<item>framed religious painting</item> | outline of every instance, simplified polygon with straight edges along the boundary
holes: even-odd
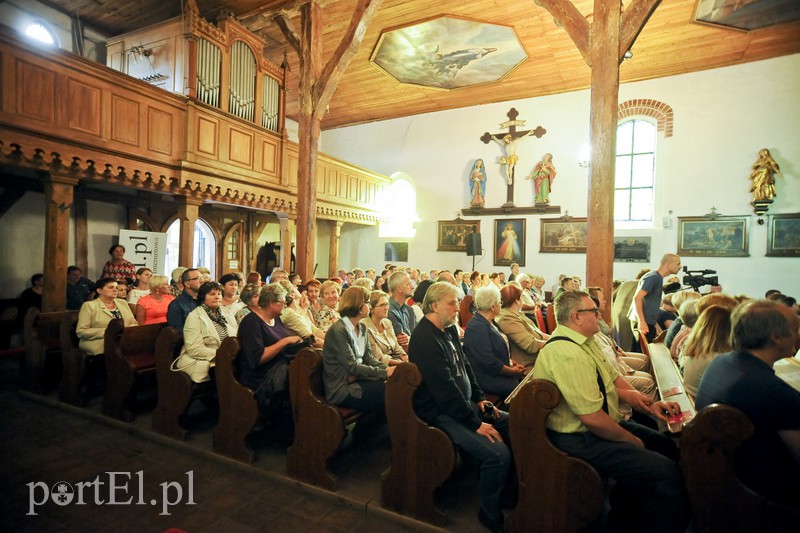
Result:
[[[793,21],[800,20],[800,4],[792,0],[700,0],[696,0],[694,18],[695,22],[731,29],[745,31],[755,30]]]
[[[523,217],[514,219],[496,219],[494,229],[494,266],[509,266],[513,263],[517,263],[520,267],[525,265],[526,221]]]
[[[586,253],[587,218],[575,218],[541,219],[540,246],[540,253]]]
[[[639,236],[630,236],[624,237],[614,236],[614,262],[635,262],[650,263],[651,237]]]
[[[467,252],[467,236],[472,233],[480,233],[480,220],[465,220],[459,218],[449,221],[438,221],[438,228],[437,251]]]
[[[385,247],[384,260],[390,262],[408,262],[408,242],[386,242]]]
[[[732,257],[746,257],[750,255],[748,239],[750,216],[719,216],[717,217],[678,217],[679,223],[679,238],[677,254],[681,256]]]
[[[769,226],[767,248],[766,256],[789,257],[800,257],[800,213],[793,214],[771,215],[769,218]]]

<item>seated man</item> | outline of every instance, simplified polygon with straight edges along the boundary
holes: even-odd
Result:
[[[447,433],[455,444],[481,462],[480,486],[481,504],[478,520],[493,532],[503,532],[503,517],[500,510],[500,497],[505,484],[511,462],[511,454],[501,435],[508,430],[508,415],[493,408],[491,413],[485,413],[486,405],[483,393],[476,381],[470,365],[461,348],[455,325],[459,308],[458,289],[449,283],[437,282],[428,289],[423,302],[424,315],[411,338],[409,350],[409,360],[417,365],[424,381],[414,397],[415,411],[421,419]],[[491,414],[494,418],[492,424],[482,421],[482,415]]]
[[[552,381],[561,390],[562,398],[547,420],[548,435],[555,446],[568,454],[585,460],[601,473],[615,480],[617,489],[625,490],[626,506],[624,512],[612,507],[610,530],[623,525],[632,530],[641,529],[643,523],[636,518],[637,513],[647,521],[647,531],[684,531],[688,516],[688,508],[683,479],[677,461],[677,446],[667,437],[641,425],[623,420],[619,404],[623,401],[638,411],[666,419],[664,413],[675,414],[680,412],[679,406],[671,402],[654,402],[632,388],[607,360],[592,337],[599,332],[598,320],[599,310],[585,291],[564,292],[556,298],[555,311],[558,325],[546,346],[541,349],[533,371],[533,378]]]
[[[183,333],[186,318],[197,306],[196,298],[199,289],[203,282],[202,281],[201,272],[197,269],[191,268],[185,270],[181,275],[180,279],[183,285],[183,290],[179,296],[169,303],[167,314],[167,321],[168,325],[174,327]]]
[[[406,300],[412,295],[414,290],[410,278],[405,272],[399,271],[391,275],[388,280],[388,285],[390,297],[388,317],[393,326],[395,334],[401,347],[408,352],[409,341],[414,330],[417,324],[417,320],[412,308],[406,304]]]
[[[89,295],[95,288],[93,283],[82,275],[82,271],[78,266],[70,265],[67,270],[66,299],[67,297],[66,308],[69,310],[80,310],[81,306],[87,299]]]
[[[745,303],[734,310],[731,319],[733,352],[717,356],[707,367],[697,391],[696,406],[698,410],[712,403],[722,403],[740,409],[756,427],[753,436],[743,444],[736,459],[737,473],[746,484],[758,492],[800,510],[796,492],[800,478],[800,393],[777,376],[772,367],[780,359],[792,356],[800,344],[800,319],[790,308],[768,300],[756,300]]]

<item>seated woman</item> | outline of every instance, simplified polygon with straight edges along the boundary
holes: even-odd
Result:
[[[370,294],[370,315],[361,321],[365,326],[373,357],[385,364],[392,367],[408,360],[408,356],[398,342],[391,321],[387,318],[389,306],[389,296],[381,290],[372,290]]]
[[[175,299],[172,295],[172,287],[168,277],[161,275],[154,275],[149,280],[150,294],[138,299],[135,312],[136,318],[140,325],[145,325],[166,322],[166,315],[169,304]]]
[[[311,336],[315,337],[314,347],[321,348],[326,334],[312,322],[310,314],[307,312],[308,304],[307,298],[302,297],[297,288],[290,280],[282,280],[279,282],[287,293],[286,298],[286,303],[280,316],[282,322],[290,334],[306,339]],[[301,305],[305,303],[305,308]]]
[[[285,304],[286,292],[278,283],[271,283],[261,288],[258,300],[258,307],[243,318],[239,326],[238,336],[242,360],[239,366],[239,379],[242,384],[254,390],[256,398],[263,410],[276,400],[282,402],[288,400],[288,380],[290,357],[285,351],[288,347],[301,341],[301,338],[290,334],[283,325],[279,317]]]
[[[116,298],[120,299],[127,300],[128,293],[130,288],[128,280],[124,278],[117,280],[117,289]],[[91,296],[92,298],[96,297],[96,294]],[[129,306],[130,309],[130,303]]]
[[[248,283],[242,290],[240,297],[241,301],[246,305],[236,313],[235,316],[237,324],[240,324],[244,317],[258,308],[258,300],[260,293],[262,287],[260,283]]]
[[[315,325],[318,325],[318,315],[323,305],[320,296],[321,285],[319,281],[313,278],[305,282],[306,289],[305,293],[309,301],[308,311]]]
[[[200,287],[197,294],[197,307],[187,317],[183,329],[184,342],[181,352],[173,365],[173,370],[179,370],[187,373],[194,382],[198,383],[210,380],[209,371],[213,363],[217,350],[225,338],[237,336],[237,325],[234,316],[221,307],[222,291],[219,284],[213,281],[203,283]]]
[[[136,275],[135,286],[129,289],[126,299],[128,302],[135,316],[137,315],[136,309],[139,299],[140,299],[151,294],[151,279],[153,275],[152,270],[146,267],[142,267],[137,270]]]
[[[341,293],[341,285],[334,281],[328,280],[321,284],[321,292],[323,302],[317,316],[317,327],[326,332],[333,324],[340,320],[341,317],[337,311],[339,301],[339,297]]]
[[[499,395],[503,399],[510,394],[519,383],[526,370],[524,366],[511,361],[508,340],[493,323],[501,309],[501,294],[495,285],[480,288],[476,291],[474,302],[477,312],[467,326],[464,337],[464,351],[472,367],[476,379],[482,390],[486,393]]]
[[[339,314],[343,317],[329,328],[323,350],[323,379],[327,401],[333,404],[360,410],[384,410],[385,380],[392,372],[395,367],[388,367],[373,357],[366,331],[366,326],[359,322],[369,314],[369,292],[359,287],[351,287],[344,292],[339,307]]]
[[[83,303],[80,310],[76,327],[76,333],[79,339],[79,348],[90,355],[98,355],[104,353],[104,335],[109,322],[114,319],[122,319],[126,327],[138,325],[126,301],[117,297],[117,281],[112,278],[102,278],[95,284],[96,299]]]
[[[698,317],[697,308],[697,300],[690,300],[683,303],[680,309],[680,314],[679,318],[681,325],[676,335],[673,337],[671,346],[669,347],[671,357],[677,362],[684,345],[692,329],[695,325]]]
[[[550,337],[541,331],[522,311],[522,289],[510,283],[500,291],[502,308],[495,321],[498,327],[508,337],[511,359],[527,368],[532,368],[536,360],[539,351]]]
[[[730,339],[731,328],[730,311],[722,306],[713,306],[704,310],[699,316],[697,322],[689,334],[679,357],[679,363],[684,375],[684,388],[689,396],[694,399],[705,369],[716,356],[732,350]]]
[[[222,299],[221,306],[226,309],[235,317],[237,312],[247,305],[239,298],[240,284],[242,278],[240,274],[236,273],[230,273],[221,276],[219,283],[222,288]]]

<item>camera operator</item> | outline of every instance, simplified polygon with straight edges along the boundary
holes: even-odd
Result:
[[[656,334],[656,325],[659,312],[664,281],[665,276],[677,274],[681,268],[681,260],[678,255],[669,253],[664,255],[658,268],[645,274],[639,281],[633,301],[637,321],[635,326],[640,335],[644,335],[648,342],[652,342]]]

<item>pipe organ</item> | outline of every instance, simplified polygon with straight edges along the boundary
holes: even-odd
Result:
[[[205,39],[201,38],[197,40],[197,79],[196,96],[199,101],[214,107],[219,107],[220,82],[221,66],[221,52],[219,48]]]
[[[235,41],[231,48],[231,59],[229,94],[229,109],[230,113],[252,122],[254,117],[255,101],[256,69],[256,62],[253,54],[245,43],[241,41]]]
[[[283,131],[284,109],[282,80],[284,76],[281,67],[265,59],[261,52],[266,46],[266,42],[230,17],[223,18],[216,24],[207,21],[201,17],[195,0],[186,0],[182,16],[157,25],[107,40],[107,66],[149,82],[153,81],[132,70],[131,61],[125,61],[125,55],[134,47],[146,52],[156,72],[169,74],[159,78],[158,86],[235,116],[257,126],[279,134]]]

